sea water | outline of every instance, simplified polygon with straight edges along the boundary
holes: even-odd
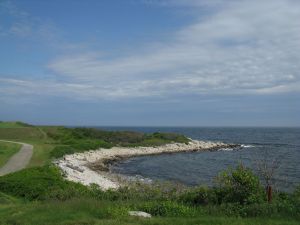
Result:
[[[177,182],[190,186],[201,185],[206,185],[210,186],[214,184],[215,177],[222,171],[229,167],[235,167],[238,163],[242,163],[246,166],[251,168],[259,175],[261,166],[266,165],[269,170],[274,169],[273,182],[273,186],[278,189],[285,191],[293,191],[297,185],[300,185],[300,128],[206,128],[184,127],[106,127],[106,129],[115,130],[134,130],[148,133],[153,132],[173,132],[183,134],[193,139],[199,140],[216,141],[221,141],[227,143],[235,143],[242,144],[244,148],[238,149],[222,149],[218,151],[210,152],[209,151],[201,152],[182,153],[135,157],[115,164],[111,169],[115,172],[131,176],[135,176],[153,180],[165,180]]]

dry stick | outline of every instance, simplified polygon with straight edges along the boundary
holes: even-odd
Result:
[[[257,168],[259,173],[263,179],[266,185],[266,193],[268,202],[271,203],[272,201],[272,186],[273,186],[275,182],[274,175],[276,170],[280,167],[282,158],[281,156],[276,157],[278,158],[273,158],[273,160],[269,164],[270,159],[268,150],[265,150],[265,152],[263,160],[257,160],[256,165],[257,163]],[[281,157],[281,161],[280,159]]]

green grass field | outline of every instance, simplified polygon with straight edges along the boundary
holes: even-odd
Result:
[[[55,146],[51,144],[52,140],[46,137],[45,139],[45,134],[41,132],[41,129],[37,127],[16,127],[14,128],[10,127],[8,128],[0,128],[0,139],[5,140],[24,142],[30,144],[34,145],[34,150],[33,155],[29,164],[30,168],[32,166],[38,166],[43,165],[48,162],[50,162],[50,152],[54,147]]]
[[[12,155],[19,151],[19,150],[21,146],[20,144],[17,144],[5,142],[0,141],[0,167],[2,167],[9,159]]]
[[[238,192],[229,185],[231,181],[221,188],[214,189],[204,188],[189,189],[178,187],[173,184],[156,184],[151,186],[139,184],[116,191],[103,192],[94,186],[88,187],[65,180],[59,170],[50,163],[55,157],[59,157],[68,152],[84,151],[92,146],[98,147],[100,145],[109,146],[118,145],[122,146],[153,145],[158,145],[175,141],[186,142],[185,137],[180,135],[155,133],[150,135],[132,132],[110,132],[87,129],[67,129],[60,127],[51,127],[43,126],[37,127],[19,124],[15,126],[2,122],[2,128],[0,125],[0,139],[19,141],[34,145],[34,153],[27,169],[0,177],[0,224],[40,225],[57,224],[75,225],[104,224],[174,224],[233,225],[274,225],[285,224],[290,225],[299,224],[300,218],[300,188],[292,194],[282,193],[274,193],[274,201],[270,204],[266,203],[262,187],[257,185],[257,181],[250,171],[241,169],[233,174],[233,178],[241,181]],[[151,220],[128,216],[128,210],[140,210],[153,214]],[[0,155],[4,161],[19,149],[17,145],[0,142],[0,146],[6,146],[6,155]],[[60,148],[65,145],[69,148]]]

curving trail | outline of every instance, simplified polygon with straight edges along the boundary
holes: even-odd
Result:
[[[18,152],[12,156],[4,166],[0,168],[0,176],[1,176],[14,172],[18,171],[25,168],[28,164],[32,156],[33,152],[33,146],[29,144],[18,142],[2,140],[0,140],[0,141],[14,143],[21,144],[22,146]]]

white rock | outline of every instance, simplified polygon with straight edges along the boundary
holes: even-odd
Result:
[[[134,216],[143,217],[147,218],[151,218],[152,217],[151,214],[145,212],[139,211],[129,211],[129,213],[128,211],[129,215]]]
[[[63,171],[66,176],[66,179],[77,182],[79,182],[85,185],[97,184],[101,189],[105,190],[112,189],[116,189],[120,187],[120,184],[116,181],[114,181],[107,176],[98,173],[88,168],[87,163],[93,163],[99,161],[112,159],[115,157],[145,155],[149,155],[163,153],[168,153],[185,151],[202,150],[209,149],[218,145],[218,144],[212,142],[208,142],[193,140],[188,143],[190,144],[178,143],[174,143],[161,146],[153,147],[135,147],[131,148],[121,147],[114,147],[110,149],[102,149],[69,155],[64,156],[64,158],[55,162],[56,165]],[[220,143],[220,148],[222,147],[226,148],[227,144]]]

